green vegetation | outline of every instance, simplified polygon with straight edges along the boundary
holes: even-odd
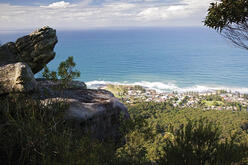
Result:
[[[57,81],[59,76],[59,78],[62,82],[62,86],[66,88],[67,86],[68,88],[68,83],[72,81],[74,79],[80,77],[80,72],[74,69],[74,68],[76,65],[74,61],[73,60],[73,56],[71,56],[65,61],[61,62],[58,68],[58,72],[54,71],[50,71],[46,65],[44,68],[44,70],[42,74],[44,78],[49,79],[47,80]]]
[[[115,95],[115,97],[121,98],[125,95],[127,95],[129,90],[132,90],[144,92],[147,91],[141,86],[137,85],[131,86],[133,85],[117,85],[109,84],[104,88],[107,90],[111,92]]]
[[[112,159],[112,157],[114,150],[109,150],[109,148],[114,148],[111,143],[103,144],[95,140],[88,138],[88,136],[82,136],[80,130],[76,130],[71,126],[74,124],[69,121],[65,122],[63,117],[64,115],[64,110],[69,106],[61,102],[47,102],[48,106],[43,105],[46,104],[24,95],[11,95],[9,96],[0,98],[1,107],[0,108],[0,159],[1,165],[25,165],[30,164],[34,165],[38,164],[43,165],[65,165],[100,164],[108,164],[107,162]]]
[[[1,143],[0,148],[0,160],[1,164],[69,164],[77,165],[86,164],[95,165],[104,164],[108,165],[125,164],[164,164],[169,165],[173,164],[186,165],[190,164],[195,165],[201,164],[206,165],[215,164],[219,165],[238,164],[247,164],[248,152],[248,135],[246,131],[241,129],[241,125],[248,122],[248,113],[243,112],[221,111],[203,111],[198,109],[186,108],[175,108],[169,103],[157,103],[151,102],[132,105],[128,105],[130,116],[130,120],[124,120],[121,129],[127,143],[115,145],[110,142],[101,142],[90,138],[79,130],[74,128],[72,121],[67,121],[63,120],[64,110],[69,106],[61,102],[46,103],[50,106],[44,106],[44,102],[38,101],[30,98],[24,95],[10,95],[0,98],[1,107],[0,110],[0,130],[1,134],[0,139]]]
[[[48,67],[46,66],[45,65],[44,70],[42,74],[43,78],[44,78],[48,80],[57,81],[58,79],[57,74],[58,73],[54,71],[50,71]]]
[[[113,93],[115,96],[116,97],[120,98],[120,97],[126,93],[128,88],[126,86],[122,85],[115,85],[109,84],[104,88],[107,90]]]
[[[126,135],[126,144],[118,150],[120,157],[129,161],[135,162],[135,164],[186,164],[184,165],[193,164],[243,164],[247,163],[248,151],[247,145],[248,143],[248,134],[240,128],[241,123],[248,121],[248,114],[244,112],[220,111],[204,111],[196,109],[185,108],[179,109],[165,103],[149,103],[142,103],[135,105],[129,106],[129,110],[132,120]]]
[[[208,106],[221,106],[225,104],[221,101],[207,101],[203,100],[205,101],[201,102]]]
[[[248,33],[248,12],[247,8],[248,4],[248,0],[221,0],[219,1],[211,4],[210,8],[208,10],[208,14],[204,22],[206,26],[207,26],[216,30],[222,33],[224,36],[230,40],[236,45],[240,47],[248,50],[248,37],[247,39]]]

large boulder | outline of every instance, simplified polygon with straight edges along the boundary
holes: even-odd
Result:
[[[55,53],[53,50],[57,42],[58,42],[56,34],[56,30],[53,29],[47,26],[44,27],[40,29],[39,29],[28,35],[18,39],[17,40],[15,44],[17,50],[22,60],[28,64],[32,70],[34,74],[42,70],[45,65],[51,61],[55,57]]]
[[[65,102],[69,104],[69,108],[66,112],[65,117],[66,120],[74,121],[75,127],[79,129],[85,133],[90,133],[93,138],[97,138],[102,140],[109,139],[120,140],[120,127],[121,119],[125,120],[129,118],[129,113],[128,115],[127,108],[110,92],[105,90],[101,90],[85,89],[85,87],[80,85],[76,88],[70,88],[64,89],[54,88],[54,83],[48,80],[40,79],[38,81],[38,85],[40,89],[38,97],[47,107],[51,103],[60,101]]]
[[[37,83],[31,70],[29,66],[24,63],[20,62],[17,63],[4,65],[0,67],[0,95],[5,94],[7,94],[13,92],[26,92],[24,93],[30,92],[35,90],[37,86]]]

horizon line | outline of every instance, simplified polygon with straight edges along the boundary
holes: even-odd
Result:
[[[48,24],[49,28],[50,27],[57,30],[58,31],[82,31],[99,30],[125,30],[142,29],[162,29],[181,28],[201,28],[210,29],[207,27],[202,25],[202,26],[168,26],[134,26],[112,27],[97,27],[79,28],[64,28],[49,26]],[[48,25],[44,25],[45,26],[36,27],[32,28],[28,28],[12,29],[0,29],[0,33],[22,32],[31,32],[38,29],[43,27]]]

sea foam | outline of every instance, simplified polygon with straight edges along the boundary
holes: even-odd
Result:
[[[227,91],[243,93],[248,93],[248,88],[244,87],[233,87],[221,86],[217,86],[197,85],[192,86],[188,87],[180,87],[177,85],[173,83],[153,82],[143,81],[131,83],[125,82],[121,82],[101,81],[88,81],[90,82],[86,82],[88,88],[95,89],[101,87],[103,87],[109,84],[118,85],[138,85],[148,89],[152,89],[157,91],[158,92],[171,92],[175,91],[180,93],[187,92],[198,92],[202,93],[207,92],[211,92],[219,90],[223,90]]]

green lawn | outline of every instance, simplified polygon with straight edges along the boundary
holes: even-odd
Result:
[[[225,104],[221,101],[208,101],[204,100],[203,103],[204,101],[205,105],[210,106],[216,106],[223,105]]]

